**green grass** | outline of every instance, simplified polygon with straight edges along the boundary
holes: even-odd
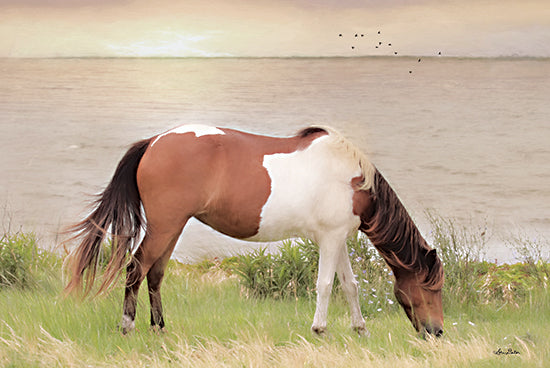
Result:
[[[358,276],[364,294],[361,301],[370,337],[359,337],[350,330],[348,306],[337,289],[330,303],[327,336],[319,337],[309,332],[316,304],[314,295],[297,296],[293,293],[255,297],[235,270],[239,263],[238,259],[228,259],[221,263],[207,262],[194,266],[170,262],[163,287],[166,332],[159,333],[150,329],[146,286],[142,287],[138,304],[136,331],[125,337],[116,329],[121,317],[123,288],[121,283],[108,295],[82,301],[62,295],[63,284],[60,260],[37,250],[35,237],[5,234],[3,254],[11,257],[20,252],[34,255],[20,264],[27,280],[33,280],[23,285],[16,282],[0,287],[0,367],[36,367],[129,366],[166,367],[170,366],[333,367],[369,366],[384,367],[494,367],[544,367],[550,359],[550,297],[548,291],[548,263],[533,261],[511,266],[498,266],[473,259],[446,257],[449,247],[459,251],[465,244],[463,236],[453,235],[447,224],[435,228],[433,241],[446,263],[447,283],[444,293],[445,335],[439,339],[420,339],[401,310],[382,287],[391,287],[392,276],[364,241],[356,238],[349,245],[356,270],[367,270]],[[516,351],[520,354],[496,355],[498,349],[503,352]],[[301,256],[290,252],[288,256],[298,260]],[[383,299],[378,305],[369,301]],[[297,264],[292,268],[299,271],[301,267]]]
[[[277,366],[286,359],[289,366],[302,366],[288,356],[305,357],[311,361],[309,366],[318,366],[315,360],[324,355],[327,361],[319,362],[319,366],[350,366],[363,358],[366,364],[389,366],[399,362],[409,366],[494,366],[542,366],[550,357],[550,313],[550,299],[546,290],[533,290],[530,300],[518,308],[509,306],[497,310],[487,305],[446,308],[446,332],[442,339],[425,341],[417,337],[409,322],[400,310],[384,311],[367,316],[367,326],[371,334],[370,338],[360,338],[351,332],[346,304],[338,293],[332,300],[329,312],[329,335],[319,338],[312,334],[309,329],[315,308],[314,301],[309,299],[291,299],[247,298],[238,280],[216,269],[203,273],[172,263],[163,289],[167,324],[167,332],[159,334],[149,328],[149,313],[145,293],[141,292],[136,323],[137,331],[125,337],[116,328],[121,314],[122,288],[104,297],[78,302],[72,298],[63,299],[55,290],[23,289],[3,290],[0,294],[0,366],[169,366],[174,363],[192,366],[210,365],[243,366]],[[520,352],[519,356],[498,356],[493,353],[500,347],[505,352],[509,347]]]
[[[47,286],[41,283],[42,280],[46,279],[51,270],[58,268],[58,263],[59,259],[53,254],[42,250],[38,247],[36,239],[33,233],[23,233],[19,232],[14,234],[8,233],[3,234],[0,238],[0,290],[7,288],[16,288],[43,287]]]

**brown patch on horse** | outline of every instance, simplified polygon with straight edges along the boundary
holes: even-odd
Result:
[[[138,173],[138,182],[145,210],[149,219],[155,219],[158,223],[174,222],[178,223],[192,216],[215,229],[232,237],[243,239],[256,235],[259,229],[262,209],[271,194],[271,180],[266,169],[263,165],[264,156],[281,153],[290,153],[308,148],[316,138],[329,133],[322,129],[304,129],[294,137],[282,138],[255,135],[230,129],[220,128],[225,134],[197,136],[193,133],[166,135],[143,156]]]
[[[376,169],[374,177],[374,185],[373,190],[365,191],[356,191],[353,196],[354,214],[361,216],[361,224],[360,228],[368,237],[389,265],[396,271],[402,270],[416,273],[425,271],[426,277],[421,283],[423,288],[436,291],[441,289],[444,281],[444,275],[441,261],[435,256],[435,252],[427,244],[396,194],[380,172]],[[353,178],[352,185],[356,186],[360,185],[361,178]]]
[[[372,204],[374,198],[370,195],[371,191],[365,191],[360,189],[364,184],[365,179],[362,176],[353,178],[351,182],[352,188],[354,189],[354,193],[352,198],[353,208],[353,214],[361,217],[361,220],[371,218],[374,211]]]

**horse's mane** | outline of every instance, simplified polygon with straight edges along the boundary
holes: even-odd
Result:
[[[371,193],[373,197],[373,203],[369,218],[362,222],[361,228],[367,235],[373,244],[390,266],[409,271],[416,272],[423,270],[427,271],[426,279],[422,283],[423,287],[430,290],[440,290],[444,280],[444,275],[441,261],[436,256],[434,264],[429,264],[426,255],[431,249],[423,237],[394,191],[379,171],[375,169],[374,178],[374,187]]]
[[[323,132],[326,132],[329,136],[329,143],[334,152],[341,155],[343,159],[353,165],[359,165],[360,171],[357,176],[362,176],[363,180],[360,186],[355,189],[360,190],[365,190],[374,189],[373,186],[374,174],[376,170],[374,166],[363,152],[357,148],[354,144],[333,128],[326,126],[311,126],[300,130],[297,134],[298,137],[306,137],[312,134]]]

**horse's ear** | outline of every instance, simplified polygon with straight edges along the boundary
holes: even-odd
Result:
[[[432,269],[436,263],[437,261],[437,253],[436,249],[430,249],[426,254],[426,262],[429,269]]]

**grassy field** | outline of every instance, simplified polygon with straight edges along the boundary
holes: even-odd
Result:
[[[163,287],[166,331],[160,333],[149,328],[149,308],[145,287],[140,294],[135,332],[125,337],[116,329],[122,313],[122,283],[108,295],[82,301],[62,296],[61,260],[38,250],[31,234],[6,234],[0,246],[0,367],[161,367],[178,366],[201,367],[429,367],[546,367],[550,359],[550,295],[547,288],[549,267],[547,263],[526,261],[520,266],[499,266],[474,261],[463,255],[454,263],[447,259],[447,285],[444,291],[445,335],[441,338],[424,340],[418,337],[402,310],[384,294],[374,295],[373,289],[381,290],[383,284],[391,286],[392,278],[374,258],[365,266],[365,254],[358,255],[357,244],[350,245],[350,252],[361,269],[366,267],[371,278],[375,268],[380,267],[378,284],[369,284],[370,291],[363,294],[362,303],[371,337],[359,337],[351,331],[347,305],[338,289],[334,294],[329,311],[329,334],[319,337],[309,332],[315,308],[314,293],[296,297],[253,297],[236,268],[240,260],[223,263],[207,262],[197,266],[184,265],[171,261]],[[443,252],[462,245],[450,241],[452,233],[447,225],[445,232],[435,233],[434,240]],[[382,303],[369,303],[374,299],[385,299]]]

